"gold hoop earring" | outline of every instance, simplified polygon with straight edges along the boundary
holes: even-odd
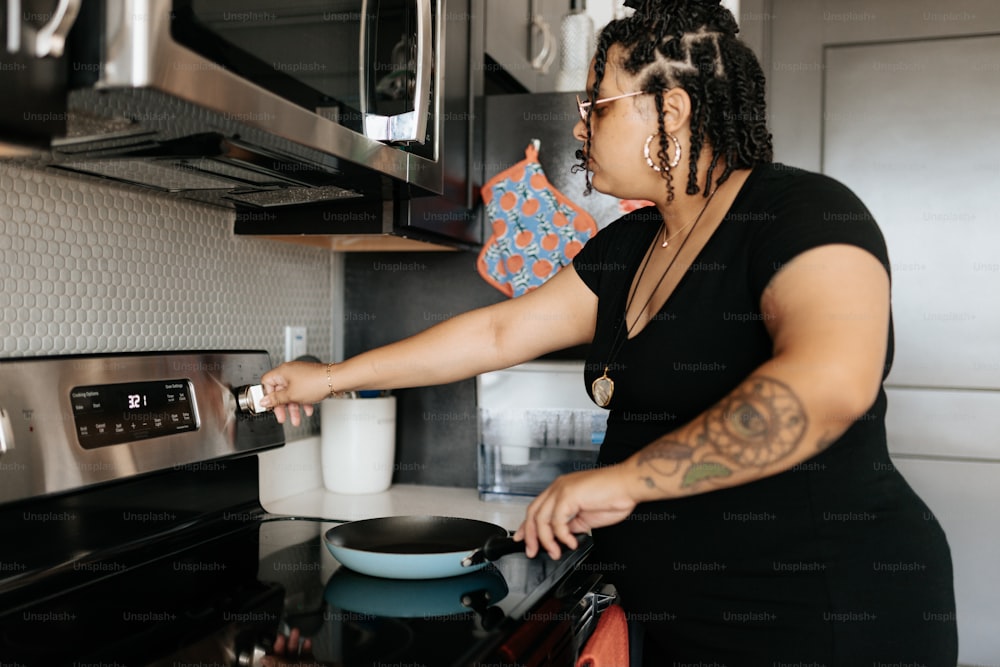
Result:
[[[666,137],[674,143],[675,149],[673,158],[671,162],[666,165],[668,169],[674,168],[680,163],[681,157],[681,147],[677,138],[670,133],[666,133]],[[654,171],[658,172],[662,171],[661,167],[654,162],[650,153],[650,145],[655,136],[651,134],[647,138],[645,142],[643,151],[646,162]]]

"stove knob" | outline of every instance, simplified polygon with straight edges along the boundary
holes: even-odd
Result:
[[[241,667],[260,667],[263,663],[263,659],[267,654],[261,646],[254,646],[252,651],[242,651],[238,657],[237,664]]]
[[[7,411],[0,407],[0,455],[4,454],[14,447],[13,431],[11,422]]]
[[[260,401],[264,395],[264,391],[261,385],[248,385],[236,388],[234,391],[237,397],[238,404],[240,412],[251,414],[260,414],[268,411],[268,409],[260,406]]]

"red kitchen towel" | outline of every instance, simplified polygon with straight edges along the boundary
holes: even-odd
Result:
[[[482,188],[486,214],[492,228],[492,236],[484,245],[478,257],[477,270],[486,281],[510,297],[519,296],[541,285],[571,260],[597,231],[597,225],[592,217],[551,185],[538,160],[539,140],[533,140],[525,150],[525,159],[491,178]]]
[[[629,667],[629,641],[627,620],[621,605],[615,604],[606,609],[600,616],[596,628],[586,643],[576,663],[576,667]]]

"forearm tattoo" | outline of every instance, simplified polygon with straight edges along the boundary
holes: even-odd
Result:
[[[756,376],[741,385],[674,438],[662,439],[645,448],[637,459],[639,467],[655,473],[642,477],[648,487],[656,487],[660,478],[673,476],[683,471],[681,487],[688,487],[708,479],[728,477],[738,470],[754,467],[763,467],[783,459],[800,445],[808,428],[808,419],[801,402],[788,385],[772,378]]]

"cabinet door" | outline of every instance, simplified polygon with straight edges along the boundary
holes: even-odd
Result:
[[[970,462],[942,459],[930,459],[893,455],[893,463],[933,512],[926,519],[939,521],[948,539],[952,555],[961,665],[996,665],[1000,652],[1000,641],[997,637],[997,629],[1000,625],[1000,608],[996,596],[998,580],[995,567],[1000,560],[1000,534],[994,509],[1000,501],[1000,464],[988,462]]]
[[[500,2],[495,1],[482,3],[485,7],[485,52],[490,57],[527,90],[532,90],[534,83],[534,72],[527,57],[529,40],[529,22],[530,0],[508,0]]]
[[[896,353],[889,381],[896,386],[953,387],[1000,390],[1000,308],[1000,263],[997,252],[1000,236],[995,193],[1000,177],[996,148],[1000,143],[999,36],[974,35],[828,46],[826,50],[823,171],[847,183],[869,207],[885,235],[892,262]],[[927,104],[929,89],[940,105]]]
[[[552,92],[556,91],[557,76],[560,68],[560,26],[563,18],[569,11],[569,2],[565,0],[535,0],[530,4],[534,5],[534,12],[531,18],[532,24],[531,38],[529,42],[530,53],[540,58],[546,39],[548,40],[548,55],[544,58],[545,64],[535,70],[536,78],[534,92]]]
[[[485,1],[486,22],[485,53],[495,61],[528,92],[554,92],[559,63],[559,26],[562,18],[569,10],[569,0],[512,0],[505,2]]]

